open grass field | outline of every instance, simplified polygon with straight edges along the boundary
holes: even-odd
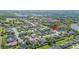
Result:
[[[67,42],[73,39],[74,35],[69,36],[71,37],[63,37],[65,38],[61,40],[56,42],[56,45],[60,46],[61,45],[62,45]]]
[[[47,49],[51,47],[48,45],[44,45],[46,46],[43,46],[37,49]]]

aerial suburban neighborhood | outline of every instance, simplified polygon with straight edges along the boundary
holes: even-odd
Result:
[[[77,10],[72,10],[74,11],[70,10],[1,10],[0,13],[0,49],[78,49],[79,47],[79,11]]]

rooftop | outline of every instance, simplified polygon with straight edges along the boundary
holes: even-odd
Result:
[[[71,28],[76,31],[79,30],[79,24],[71,24]]]

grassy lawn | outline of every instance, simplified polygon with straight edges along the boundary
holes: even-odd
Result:
[[[79,32],[79,30],[76,31]]]
[[[77,35],[76,38],[79,38],[79,35]]]
[[[1,49],[2,41],[2,37],[0,35],[0,47]]]
[[[73,48],[72,44],[71,46],[67,47],[67,49],[72,49]]]
[[[20,45],[16,45],[10,48],[8,49],[19,49]]]
[[[69,37],[66,37],[62,40],[61,41],[57,41],[56,44],[59,45],[57,46],[62,45],[67,42],[71,40],[72,38],[73,40],[73,35]]]
[[[6,35],[2,36],[0,36],[0,48],[4,48],[2,47],[5,46],[6,41],[5,37],[6,39]]]
[[[65,38],[62,40],[55,43],[58,45],[58,46],[63,44],[68,41],[70,40],[66,37],[67,38]]]
[[[47,49],[51,47],[48,45],[44,45],[46,46],[43,46],[39,48],[36,49]]]
[[[20,46],[21,45],[17,45],[15,49],[18,49]]]

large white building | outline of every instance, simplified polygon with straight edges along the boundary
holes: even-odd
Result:
[[[71,24],[71,29],[77,31],[79,31],[79,24]]]

